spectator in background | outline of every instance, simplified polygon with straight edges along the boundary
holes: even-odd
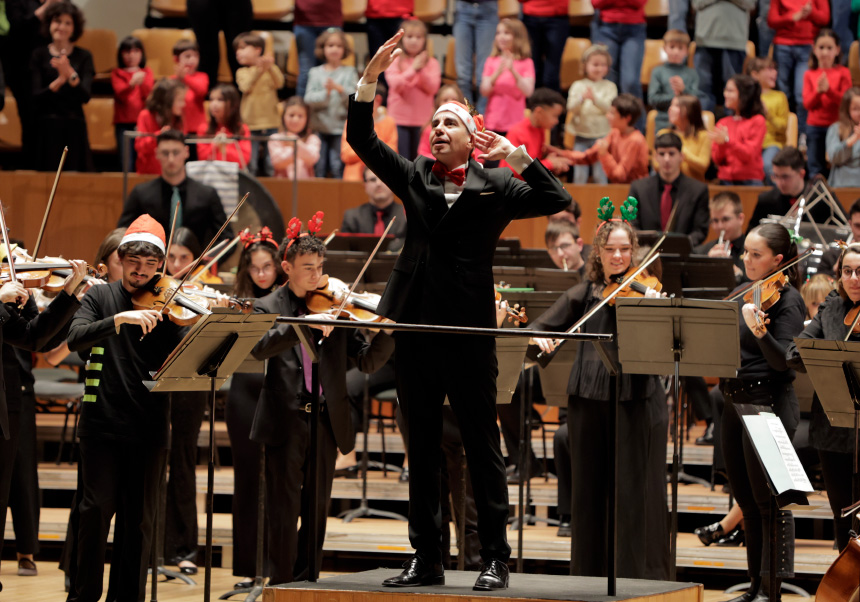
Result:
[[[668,29],[673,29],[688,32],[688,26],[689,0],[669,0],[669,4]]]
[[[208,76],[208,85],[214,87],[218,80],[218,72],[221,58],[220,54],[219,33],[223,31],[228,44],[240,34],[251,30],[253,18],[252,0],[187,0],[187,9],[188,17],[200,50],[200,70]],[[227,59],[233,80],[239,67],[236,56],[227,50]]]
[[[186,87],[181,80],[173,79],[161,79],[154,87],[146,101],[145,107],[138,115],[136,126],[136,132],[154,134],[150,136],[139,136],[134,138],[134,146],[136,153],[136,173],[141,174],[161,174],[161,164],[156,158],[156,135],[169,130],[177,130],[184,132],[184,117],[186,101]]]
[[[826,27],[830,18],[829,0],[771,0],[767,20],[769,26],[774,29],[773,46],[773,58],[779,66],[778,84],[780,89],[793,101],[791,105],[798,118],[798,132],[801,137],[806,135],[806,112],[803,99],[804,77],[808,67],[813,42],[820,27]],[[766,56],[767,48],[764,49],[762,56]],[[801,142],[800,147],[806,146]]]
[[[567,110],[574,114],[569,126],[570,133],[575,134],[574,150],[584,152],[593,146],[598,139],[608,136],[611,131],[606,115],[618,93],[616,84],[606,78],[613,59],[604,45],[594,44],[583,53],[581,62],[584,78],[574,82],[568,93]],[[574,165],[574,183],[585,184],[588,180],[590,170],[593,183],[605,184],[609,181],[600,163],[590,165]]]
[[[710,134],[712,142],[712,158],[717,166],[719,181],[725,185],[762,185],[764,178],[762,155],[762,146],[766,130],[766,122],[759,84],[752,77],[745,75],[734,75],[727,82],[724,91],[726,109],[733,111],[733,115],[720,119]]]
[[[285,101],[282,119],[282,128],[280,132],[273,135],[268,142],[268,152],[273,165],[275,177],[284,177],[290,179],[309,179],[314,177],[314,168],[319,159],[321,144],[319,138],[310,130],[310,109],[301,97],[293,96]],[[297,138],[295,146],[291,138]]]
[[[749,33],[749,15],[756,5],[756,0],[692,0],[692,5],[696,13],[696,50],[694,58],[695,68],[699,74],[704,109],[713,111],[715,106],[723,104],[721,91],[733,75],[742,73]]]
[[[821,29],[816,36],[812,53],[809,60],[809,70],[804,74],[803,87],[803,103],[808,112],[806,129],[807,137],[807,155],[810,179],[820,173],[825,175],[826,165],[825,149],[827,129],[839,119],[839,108],[843,95],[852,85],[851,74],[847,67],[841,65],[841,49],[835,33],[829,29]]]
[[[92,171],[93,167],[83,106],[90,100],[92,83],[95,75],[92,56],[90,52],[73,44],[84,32],[84,15],[78,7],[70,2],[53,3],[46,11],[42,25],[42,33],[51,43],[36,48],[30,58],[30,67],[32,74],[34,113],[36,119],[35,168],[40,171],[55,171],[64,147],[70,147],[65,164],[66,171]]]
[[[120,42],[117,52],[117,67],[111,71],[111,82],[114,94],[114,125],[118,151],[122,157],[124,146],[124,132],[135,130],[139,114],[145,107],[146,101],[154,86],[153,72],[146,65],[146,58],[141,40],[133,36],[128,36]],[[123,170],[133,171],[136,161],[133,140],[129,144],[130,154]]]
[[[316,43],[316,53],[318,58],[325,61],[324,64],[311,69],[304,98],[306,103],[312,108],[311,127],[321,139],[321,154],[315,170],[316,177],[325,177],[330,173],[332,177],[340,179],[343,172],[343,164],[340,157],[340,143],[346,121],[349,95],[355,91],[358,78],[354,67],[343,64],[343,60],[350,56],[352,52],[344,33],[336,29],[329,29],[319,36]]]
[[[517,19],[502,19],[496,28],[496,34],[491,54],[485,63],[480,86],[481,95],[488,98],[487,107],[484,115],[486,128],[503,136],[511,126],[521,120],[526,106],[526,100],[534,91],[535,74],[527,32],[523,24]]]
[[[365,12],[368,49],[368,57],[373,57],[379,47],[399,30],[404,19],[408,19],[414,13],[414,0],[368,0]],[[380,75],[380,80],[390,86],[385,73]]]
[[[852,12],[857,12],[858,8],[854,4],[854,0],[830,0],[830,7],[832,28],[836,33],[840,42],[842,59],[846,61],[849,54],[850,46],[857,36],[857,31],[852,29],[852,23],[856,23],[852,17]]]
[[[761,97],[765,112],[766,124],[766,133],[762,145],[762,152],[763,166],[767,183],[772,183],[772,161],[774,156],[786,143],[786,134],[789,115],[789,104],[785,93],[775,89],[777,78],[777,72],[776,63],[771,58],[755,58],[747,61],[745,72],[758,82],[762,90]]]
[[[397,151],[409,161],[417,157],[422,127],[433,114],[434,96],[438,90],[441,82],[441,70],[437,59],[427,52],[427,26],[421,21],[414,18],[403,22],[402,27],[404,34],[398,43],[403,52],[386,71],[390,102],[389,114],[396,124],[397,132]]]
[[[699,77],[696,70],[687,66],[688,52],[690,41],[689,35],[685,31],[675,30],[668,30],[663,38],[663,50],[667,57],[666,62],[655,67],[652,71],[648,88],[648,103],[657,110],[656,121],[656,131],[669,127],[668,110],[672,100],[684,94],[698,96],[699,92]]]
[[[561,61],[570,28],[568,12],[568,0],[520,0],[522,7],[522,19],[530,38],[533,58],[535,62],[536,86],[561,91],[560,83]]]
[[[378,178],[374,173],[365,167],[363,173],[367,202],[354,208],[345,210],[340,232],[346,234],[370,234],[380,237],[393,218],[397,218],[389,233],[397,239],[404,239],[406,232],[406,217],[404,208],[395,198],[394,194],[383,181]]]
[[[860,186],[860,87],[855,86],[848,89],[841,100],[839,111],[839,119],[828,128],[826,138],[826,150],[832,167],[827,183],[834,188]]]
[[[466,99],[477,107],[479,113],[484,113],[487,105],[486,97],[479,93],[476,96],[472,83],[474,77],[476,86],[480,89],[486,61],[492,49],[497,25],[499,21],[497,0],[477,0],[473,2],[465,0],[457,0],[455,6],[455,18],[453,26],[453,35],[456,41],[455,50],[455,62],[457,74],[457,84],[463,92]]]
[[[817,273],[821,274],[825,274],[832,277],[839,277],[835,269],[842,252],[842,247],[831,247],[824,251],[817,268]],[[856,199],[848,211],[849,216],[848,220],[851,230],[851,236],[848,242],[855,243],[860,241],[860,199]]]
[[[330,28],[343,28],[343,17],[341,0],[295,0],[293,28],[298,53],[299,71],[296,89],[296,95],[304,98],[309,74],[311,69],[321,63],[322,59],[317,57],[316,48],[316,42],[320,35]]]
[[[694,248],[695,253],[702,254],[712,257],[730,257],[734,264],[735,277],[739,284],[745,277],[743,266],[745,232],[743,228],[745,217],[742,203],[739,196],[733,191],[726,190],[715,195],[709,204],[710,220],[711,227],[718,238]],[[721,237],[724,244],[716,244]]]
[[[186,135],[196,135],[201,126],[206,123],[206,115],[204,107],[204,103],[208,96],[210,83],[209,76],[204,72],[198,70],[200,55],[197,43],[192,40],[180,40],[173,46],[173,54],[175,73],[173,77],[182,83],[186,91],[183,119],[184,128],[183,130]]]
[[[705,183],[706,173],[711,162],[711,139],[703,121],[701,103],[697,97],[684,94],[673,98],[669,107],[668,116],[671,127],[657,131],[657,136],[671,132],[677,135],[682,142],[682,156],[681,171],[685,175]],[[652,162],[656,170],[658,164],[655,156]]]
[[[232,84],[219,84],[210,92],[209,107],[209,122],[200,127],[198,135],[203,138],[212,138],[211,143],[199,143],[197,147],[199,159],[203,161],[213,159],[237,163],[243,169],[248,165],[251,155],[251,145],[249,140],[234,140],[235,136],[247,138],[250,134],[247,124],[243,123],[240,111],[240,99],[238,91]]]
[[[593,18],[597,21],[592,38],[593,43],[605,44],[612,59],[610,66],[609,79],[617,85],[620,92],[631,94],[638,99],[642,99],[641,67],[644,56],[646,29],[644,9],[647,0],[592,0],[593,8],[600,13]]]
[[[555,128],[564,109],[565,101],[563,96],[555,90],[548,88],[537,88],[528,101],[529,115],[509,129],[506,137],[516,147],[523,146],[530,157],[537,158],[558,177],[567,172],[571,164],[569,160],[564,155],[566,151],[549,146],[545,143],[549,132]],[[499,166],[509,166],[503,160]]]
[[[398,129],[394,119],[388,113],[386,109],[387,91],[385,85],[378,81],[374,101],[374,130],[379,138],[392,149],[398,149]],[[341,159],[344,165],[343,180],[348,181],[362,181],[365,168],[364,164],[346,140],[346,130],[344,130],[341,141]],[[462,95],[457,98],[462,99]]]
[[[565,271],[574,271],[579,272],[580,276],[584,276],[586,262],[583,253],[584,244],[580,236],[579,226],[567,220],[557,219],[548,221],[545,232],[545,243],[547,251],[556,267]]]
[[[241,106],[241,116],[252,135],[269,136],[277,132],[281,120],[278,109],[278,91],[284,84],[284,76],[279,67],[274,64],[274,57],[265,54],[265,40],[257,33],[242,33],[234,40],[233,44],[238,62],[242,66],[236,73],[237,86],[242,93]],[[267,141],[255,141],[251,141],[250,173],[268,176],[273,175],[272,163],[267,151]]]

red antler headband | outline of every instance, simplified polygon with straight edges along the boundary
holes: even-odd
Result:
[[[286,251],[299,237],[311,235],[315,236],[322,229],[324,214],[322,211],[317,211],[308,222],[308,232],[302,233],[302,222],[297,217],[293,217],[289,222],[286,231],[286,237],[290,240],[285,250],[284,260],[286,260]]]
[[[267,242],[273,245],[277,248],[278,244],[274,239],[273,235],[270,229],[264,226],[257,234],[252,235],[250,232],[246,231],[240,234],[240,241],[244,244],[244,248],[246,249],[254,244]]]

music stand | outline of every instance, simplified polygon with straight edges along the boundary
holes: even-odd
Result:
[[[210,391],[209,426],[209,454],[206,509],[207,515],[204,602],[209,602],[211,591],[212,545],[214,490],[215,431],[214,420],[216,392],[233,372],[238,368],[254,346],[273,324],[276,316],[268,314],[250,314],[236,313],[216,307],[211,314],[200,319],[173,351],[155,375],[150,390],[154,392],[189,391]]]
[[[678,483],[682,475],[682,458],[683,450],[680,436],[681,406],[680,376],[716,376],[728,378],[735,377],[740,364],[739,305],[732,301],[716,301],[673,298],[669,299],[619,298],[616,302],[619,360],[626,373],[658,375],[674,373],[674,420],[672,482],[672,511],[670,549],[671,558],[670,580],[676,580],[676,569],[678,518]],[[711,486],[706,480],[696,479],[704,485]],[[685,475],[687,482],[694,479]]]
[[[653,247],[665,233],[665,238],[661,244],[659,250],[662,257],[665,253],[676,254],[683,256],[687,256],[691,254],[692,250],[692,244],[689,237],[685,234],[674,232],[664,232],[652,230],[637,231],[638,244],[643,247]]]
[[[712,257],[697,255],[682,256],[677,254],[661,254],[663,292],[680,297],[694,297],[700,299],[721,299],[729,294],[737,285],[734,273],[734,264],[732,258]]]

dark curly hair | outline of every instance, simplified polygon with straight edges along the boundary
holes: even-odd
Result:
[[[70,38],[70,42],[75,42],[80,38],[84,31],[85,19],[83,12],[74,4],[67,0],[52,4],[45,12],[41,27],[41,33],[44,38],[51,39],[50,28],[52,22],[59,17],[63,15],[69,15],[73,22],[73,32]]]
[[[594,283],[603,283],[605,280],[605,274],[600,254],[601,250],[604,248],[611,233],[616,230],[620,229],[626,231],[631,242],[632,247],[631,252],[631,258],[635,256],[638,249],[638,239],[636,234],[632,227],[627,221],[619,220],[612,220],[604,222],[595,235],[592,243],[593,248],[588,258],[586,273],[588,279]]]
[[[281,243],[278,254],[284,260],[292,263],[298,255],[315,254],[324,257],[326,253],[326,248],[322,239],[312,235],[304,235],[295,239],[293,244],[289,245],[291,239],[285,237]]]

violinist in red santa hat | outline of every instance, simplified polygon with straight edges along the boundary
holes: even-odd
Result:
[[[483,118],[469,107],[452,101],[439,107],[431,122],[430,145],[435,161],[422,156],[410,162],[379,141],[373,129],[372,105],[378,76],[398,58],[402,29],[384,44],[368,62],[349,107],[346,139],[362,160],[403,202],[408,224],[406,240],[376,312],[397,322],[493,328],[495,324],[492,261],[498,239],[511,220],[552,215],[568,206],[572,199],[557,179],[542,164],[498,134],[483,129]],[[395,358],[398,399],[409,429],[410,492],[409,535],[415,553],[401,574],[386,580],[384,586],[403,587],[444,583],[439,481],[441,455],[428,451],[440,448],[442,403],[447,396],[460,425],[477,506],[483,567],[474,587],[477,591],[507,588],[510,547],[505,536],[508,513],[507,484],[496,419],[496,377],[498,372],[494,337],[399,332],[395,336]],[[492,161],[505,160],[511,168],[484,168],[470,156],[476,147],[482,152],[479,158]]]

